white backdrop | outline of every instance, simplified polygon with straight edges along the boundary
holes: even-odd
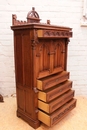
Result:
[[[67,70],[70,71],[70,78],[73,82],[73,89],[75,89],[76,96],[77,95],[83,95],[87,96],[87,27],[81,27],[81,21],[83,13],[83,0],[37,0],[39,1],[33,0],[0,0],[0,93],[5,96],[9,96],[14,93],[15,93],[15,82],[14,63],[14,54],[13,37],[13,33],[10,27],[12,24],[12,14],[16,14],[17,15],[19,20],[26,20],[27,14],[32,8],[33,7],[35,7],[35,9],[38,13],[40,17],[43,20],[40,22],[46,22],[47,19],[50,19],[52,24],[58,25],[71,27],[73,30],[73,36],[70,40],[69,46],[68,49],[68,61],[67,66],[68,64]]]

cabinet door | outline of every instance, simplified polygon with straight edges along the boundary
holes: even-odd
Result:
[[[53,67],[52,65],[53,71],[51,72],[57,72],[63,70],[65,70],[66,66],[66,57],[67,51],[66,46],[65,39],[57,39],[59,40],[54,40],[52,43],[52,47],[54,52],[53,56],[51,60],[53,61]]]
[[[65,60],[65,40],[59,39],[53,39],[55,40],[49,39],[41,39],[40,38],[39,43],[36,48],[36,60],[37,76],[38,78],[42,78],[42,77],[50,75],[56,73],[60,72],[64,70]]]

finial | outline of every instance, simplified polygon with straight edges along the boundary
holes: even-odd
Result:
[[[50,20],[47,20],[47,24],[50,24]]]
[[[32,7],[32,10],[35,11],[35,7]]]
[[[28,11],[27,18],[27,22],[30,23],[39,23],[40,21],[38,13],[35,11],[35,7],[32,7],[32,9],[29,13]]]

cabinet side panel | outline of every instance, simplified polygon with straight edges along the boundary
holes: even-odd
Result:
[[[22,85],[23,85],[23,87],[33,88],[32,87],[32,60],[31,62],[32,58],[32,51],[31,53],[32,49],[31,51],[30,36],[29,31],[23,31],[23,34],[22,31],[16,31],[15,34],[15,60],[16,76],[16,83]]]
[[[23,49],[22,47],[23,61],[23,81],[24,79],[23,83],[24,81],[24,86],[27,87],[32,88],[32,64],[31,60],[32,56],[31,50],[30,37],[29,32],[23,32],[22,39],[22,45]]]
[[[14,38],[15,54],[15,66],[16,78],[16,82],[17,98],[17,112],[20,113],[26,118],[28,117],[34,121],[35,120],[37,120],[37,116],[35,110],[36,110],[35,103],[35,94],[33,88],[33,77],[32,60],[33,60],[32,55],[31,38],[31,33],[30,35],[31,30],[16,30],[14,33]]]
[[[16,83],[23,85],[23,70],[22,57],[22,46],[21,35],[17,34],[17,36],[15,33],[15,40],[14,38],[15,42],[15,46],[14,44],[15,48],[15,61],[16,75]]]

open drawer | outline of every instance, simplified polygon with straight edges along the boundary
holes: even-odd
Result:
[[[71,90],[65,93],[59,97],[55,99],[48,103],[46,103],[40,100],[38,100],[38,107],[39,109],[45,111],[43,112],[49,113],[49,114],[53,112],[60,107],[70,100],[74,97],[74,90]]]
[[[38,119],[42,122],[48,126],[52,126],[59,122],[60,120],[66,116],[68,112],[72,110],[74,107],[75,109],[76,103],[76,99],[73,99],[71,100],[64,105],[58,109],[53,113],[51,115],[47,114],[44,112],[40,110],[39,109],[38,115]]]
[[[50,76],[37,80],[37,88],[40,90],[45,90],[50,88],[53,87],[53,86],[63,82],[67,80],[68,80],[69,76],[69,72],[64,71],[62,72],[61,72],[57,74]]]
[[[49,102],[56,98],[62,94],[66,92],[72,88],[72,81],[67,80],[67,81],[64,82],[49,89],[44,91],[39,91],[38,94],[38,99],[39,99],[45,102]]]

